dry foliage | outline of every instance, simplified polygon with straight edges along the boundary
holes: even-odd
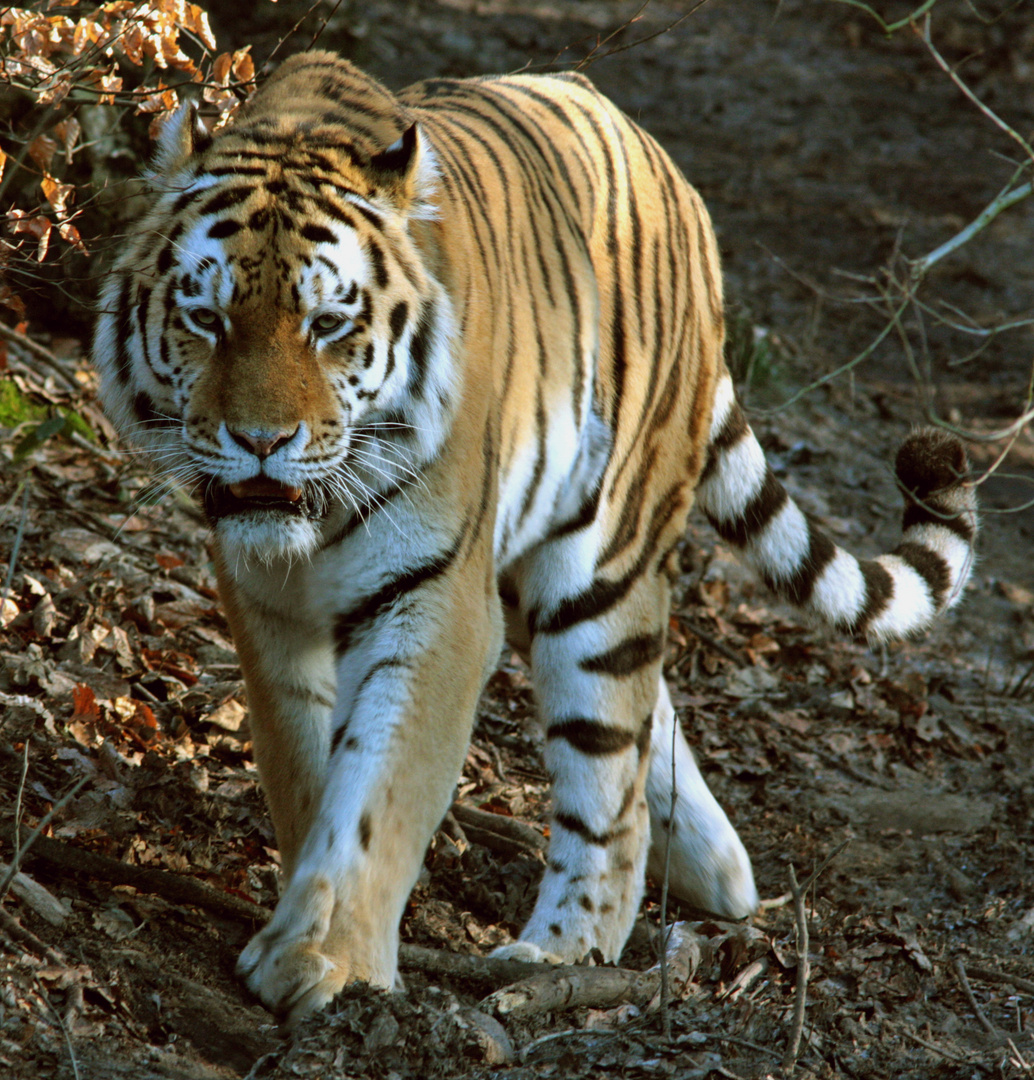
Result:
[[[5,211],[0,236],[0,303],[24,318],[25,302],[1,275],[17,255],[43,263],[55,236],[84,253],[87,249],[77,223],[79,184],[61,178],[83,147],[83,127],[78,113],[85,108],[104,106],[150,117],[151,134],[190,89],[208,105],[216,126],[222,124],[253,88],[255,73],[249,47],[219,54],[207,15],[200,6],[179,0],[119,0],[99,5],[79,5],[78,0],[39,0],[27,8],[0,8],[0,84],[13,102],[0,150],[0,196],[13,185],[17,204]]]

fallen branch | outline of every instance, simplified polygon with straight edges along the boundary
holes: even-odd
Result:
[[[494,988],[541,973],[544,968],[550,971],[558,970],[551,965],[526,961],[457,953],[402,943],[399,950],[399,962],[402,969],[440,978],[451,979],[485,989]]]
[[[271,914],[258,904],[219,890],[203,882],[166,870],[129,865],[111,857],[89,852],[53,839],[41,837],[37,833],[22,847],[22,859],[26,857],[28,847],[32,848],[31,857],[63,870],[86,875],[115,884],[128,885],[176,903],[182,903],[203,908],[224,916],[265,922]],[[8,841],[15,835],[12,827],[5,827],[0,832]]]
[[[451,806],[451,813],[470,841],[485,847],[497,854],[510,855],[521,853],[537,853],[545,850],[547,843],[545,837],[530,825],[517,819],[485,811],[457,802]]]
[[[722,641],[699,625],[696,621],[685,616],[680,616],[681,625],[710,648],[731,661],[741,668],[745,668],[749,666],[746,660]]]
[[[661,965],[657,964],[646,971],[640,972],[620,968],[569,966],[554,967],[496,991],[479,1003],[480,1010],[500,1016],[517,1019],[579,1007],[608,1008],[621,1004],[632,1004],[649,1013],[660,1008]],[[666,956],[670,999],[676,999],[684,995],[709,946],[706,940],[681,923],[672,924]]]
[[[978,1068],[986,1072],[992,1072],[989,1068],[971,1057],[965,1057],[948,1050],[939,1045],[921,1037],[907,1027],[888,1024],[889,1030],[898,1032],[916,1043],[946,1059],[955,1062]]]
[[[61,965],[65,962],[63,957],[30,931],[23,927],[15,916],[0,906],[0,929],[6,932],[11,939],[25,946],[38,956],[42,956],[52,963]]]
[[[1015,989],[1028,994],[1034,994],[1034,980],[982,967],[971,966],[966,969],[969,976],[986,983],[1012,985]]]

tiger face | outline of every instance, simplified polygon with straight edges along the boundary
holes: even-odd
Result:
[[[345,512],[366,513],[384,490],[394,490],[437,452],[452,409],[453,362],[448,298],[417,247],[435,177],[433,158],[413,126],[389,149],[362,162],[325,148],[326,183],[314,183],[311,145],[291,154],[242,163],[238,135],[227,140],[199,138],[185,113],[165,136],[163,154],[177,161],[157,205],[106,291],[97,349],[109,411],[128,425],[170,478],[194,490],[226,551],[268,560],[285,555],[312,555]],[[132,322],[115,314],[136,309]]]

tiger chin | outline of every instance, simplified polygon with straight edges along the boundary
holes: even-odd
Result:
[[[902,540],[892,552],[861,560],[835,544],[798,508],[774,475],[737,401],[725,363],[722,282],[714,234],[704,204],[659,145],[577,74],[430,80],[394,93],[332,53],[312,52],[290,58],[214,137],[187,107],[165,125],[151,178],[154,204],[135,227],[104,285],[93,350],[105,406],[125,437],[143,445],[166,480],[191,483],[212,522],[219,588],[247,687],[254,752],[281,853],[282,891],[274,916],[243,951],[239,969],[248,986],[288,1024],[324,1004],[348,981],[395,985],[401,914],[462,767],[480,694],[506,639],[531,665],[552,797],[548,859],[529,922],[502,954],[574,962],[595,951],[617,960],[638,912],[647,873],[667,873],[674,896],[728,918],[747,918],[759,904],[749,857],[732,824],[705,784],[676,717],[663,672],[674,554],[694,502],[772,591],[821,626],[878,642],[915,634],[958,600],[970,574],[978,518],[962,444],[937,430],[916,431],[897,457],[905,504]]]

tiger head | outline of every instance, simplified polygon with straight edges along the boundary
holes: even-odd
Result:
[[[147,451],[167,479],[196,491],[223,547],[266,559],[313,552],[339,519],[364,515],[385,491],[401,486],[437,453],[449,427],[453,376],[450,306],[433,251],[435,159],[417,127],[379,84],[319,52],[287,63],[230,127],[210,138],[188,106],[165,125],[154,169],[156,203],[135,229],[103,290],[93,349],[104,405],[125,436]]]

